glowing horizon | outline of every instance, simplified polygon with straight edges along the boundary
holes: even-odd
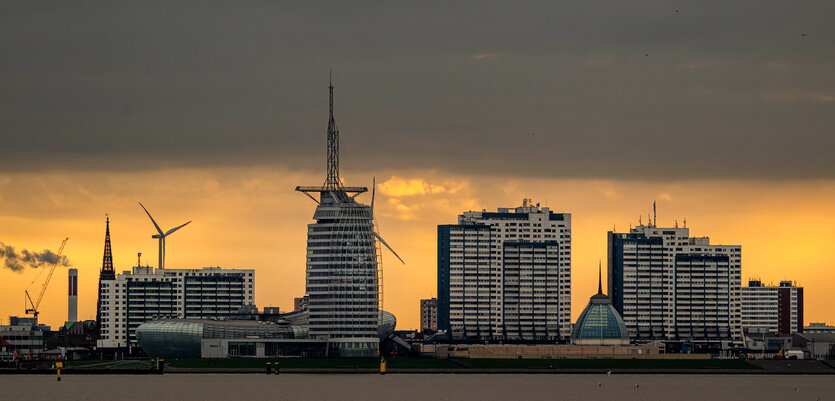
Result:
[[[835,194],[835,180],[781,182],[746,180],[664,181],[574,180],[460,175],[440,171],[391,170],[378,174],[377,217],[383,235],[406,261],[405,267],[384,251],[384,308],[398,317],[398,329],[419,328],[419,299],[436,296],[436,226],[457,222],[457,215],[465,211],[517,206],[527,196],[556,212],[572,212],[572,321],[576,319],[597,287],[597,260],[606,258],[606,232],[615,228],[622,232],[650,212],[653,199],[658,201],[659,226],[672,226],[685,218],[693,236],[709,236],[713,244],[742,245],[742,285],[752,276],[766,283],[789,279],[805,287],[805,323],[835,321],[828,299],[834,261],[826,229],[835,222],[830,200]],[[110,215],[114,262],[117,275],[137,264],[136,252],[143,251],[143,264],[156,261],[155,229],[135,200],[140,198],[163,226],[193,219],[188,229],[169,239],[166,264],[170,268],[197,268],[208,266],[255,269],[255,297],[257,307],[278,306],[284,311],[292,310],[292,298],[304,295],[305,232],[314,208],[308,198],[293,191],[294,184],[319,179],[321,175],[276,168],[163,169],[152,172],[93,173],[83,172],[0,174],[0,242],[30,250],[55,249],[64,237],[71,237],[64,254],[79,271],[79,319],[94,319],[98,278],[103,250],[105,213]],[[0,270],[0,319],[23,315],[23,291],[39,272],[32,269],[17,273],[4,268]],[[58,267],[42,304],[41,321],[57,328],[66,318],[66,268]],[[350,182],[371,181],[371,174],[349,171]]]

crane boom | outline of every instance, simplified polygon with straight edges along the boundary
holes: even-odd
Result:
[[[36,302],[33,303],[30,295],[26,289],[25,294],[31,308],[27,307],[25,310],[26,314],[32,313],[36,319],[39,313],[38,309],[53,274],[60,261],[64,248],[69,238],[67,236],[63,241],[57,253],[59,261],[55,263],[51,266],[48,274],[37,298]]]

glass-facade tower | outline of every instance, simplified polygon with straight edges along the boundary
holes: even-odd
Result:
[[[379,294],[377,268],[377,252],[371,207],[355,202],[342,191],[321,192],[321,200],[314,214],[315,223],[308,225],[308,235],[306,273],[306,290],[309,297],[309,331],[311,338],[329,339],[329,356],[356,357],[379,356],[378,324],[379,308]]]

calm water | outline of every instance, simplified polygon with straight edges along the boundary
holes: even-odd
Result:
[[[154,401],[209,400],[493,400],[708,400],[835,400],[835,376],[763,375],[562,375],[548,374],[526,375],[500,375],[432,374],[420,375],[394,374],[385,376],[349,374],[339,375],[318,375],[286,374],[277,376],[221,374],[169,374],[161,376],[111,376],[65,375],[60,383],[52,375],[0,375],[0,400],[150,400]]]

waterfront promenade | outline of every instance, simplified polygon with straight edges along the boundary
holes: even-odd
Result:
[[[749,400],[831,400],[835,391],[835,380],[829,375],[651,375],[632,374],[536,375],[405,374],[381,376],[372,374],[362,375],[239,375],[168,374],[164,375],[68,375],[60,382],[47,375],[0,376],[4,400],[30,400],[61,399],[66,401],[87,400],[154,401],[225,400],[268,401],[285,400],[478,400],[482,401],[493,400],[682,400],[740,401]]]

